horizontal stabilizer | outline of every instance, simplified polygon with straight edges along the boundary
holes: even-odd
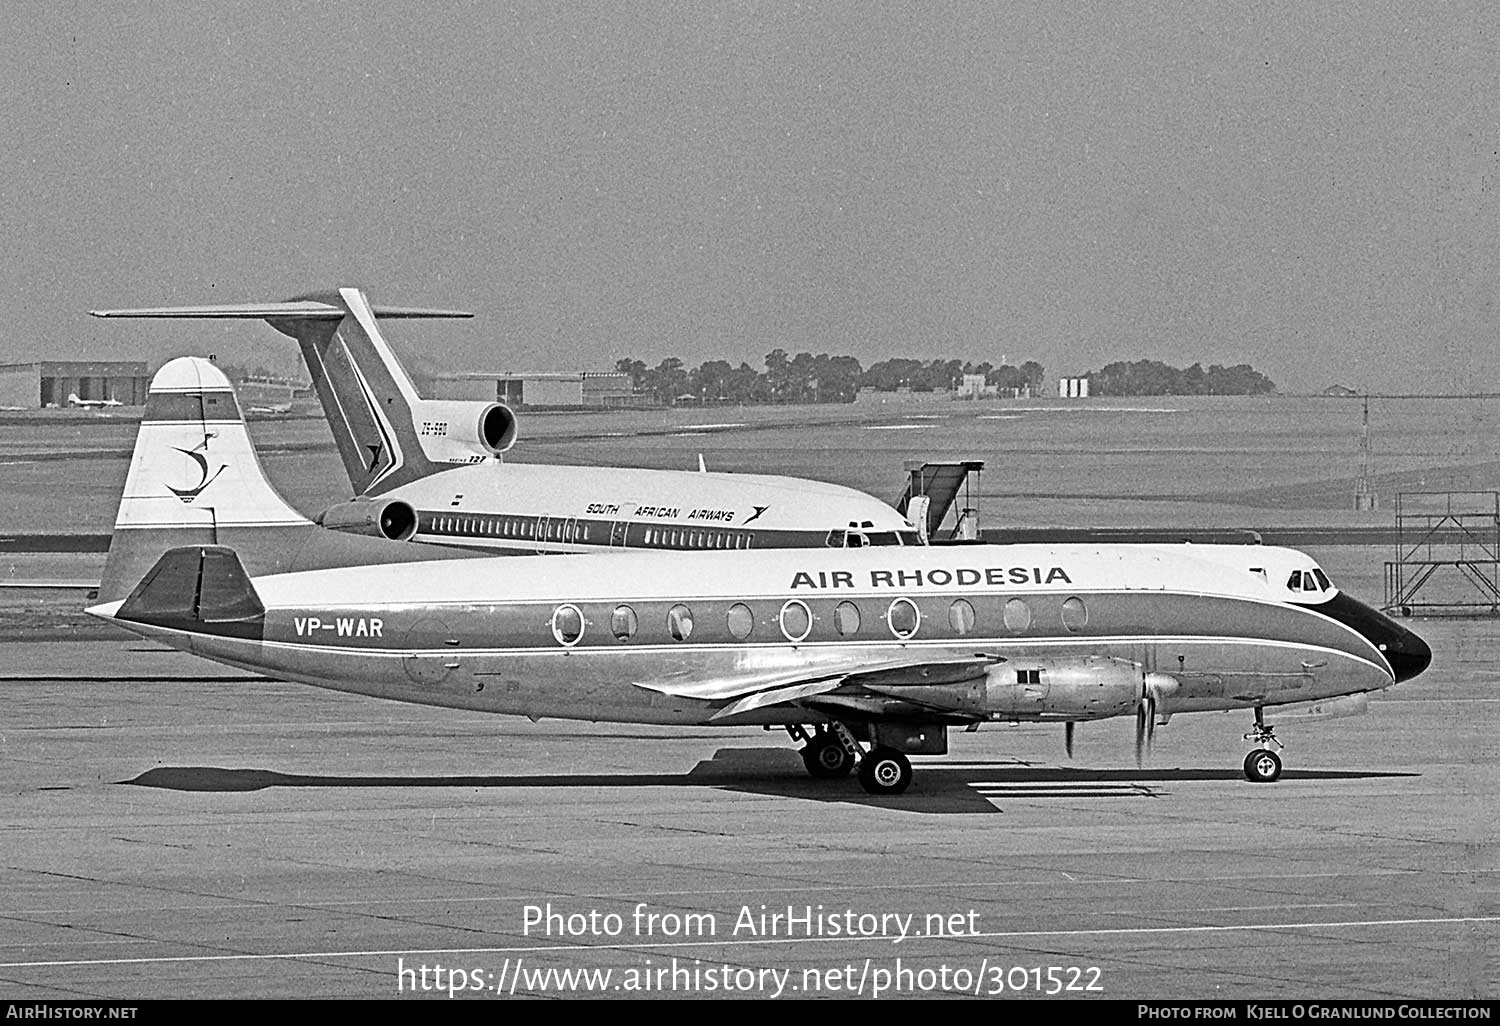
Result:
[[[224,546],[192,545],[167,550],[119,607],[96,606],[89,612],[122,621],[172,629],[259,638],[264,628],[265,609],[235,551]]]
[[[172,318],[282,320],[340,320],[348,314],[347,310],[337,305],[307,300],[261,303],[110,309],[89,311],[92,316],[104,318]],[[474,313],[463,311],[404,307],[372,306],[374,316],[395,319],[437,318],[472,318]]]

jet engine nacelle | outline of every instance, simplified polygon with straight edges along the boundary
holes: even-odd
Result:
[[[417,513],[411,505],[403,501],[360,498],[330,507],[316,519],[324,528],[356,534],[377,536],[396,541],[408,541],[415,535],[418,525]]]
[[[503,404],[492,402],[422,400],[412,408],[413,422],[425,455],[434,462],[449,463],[472,463],[503,454],[513,446],[517,437],[517,421],[514,412]]]
[[[1001,720],[1030,721],[1064,721],[1107,718],[1135,712],[1147,687],[1141,666],[1125,660],[1095,656],[1068,658],[1011,658],[990,668],[982,678],[960,684],[869,687],[878,692],[935,708]]]

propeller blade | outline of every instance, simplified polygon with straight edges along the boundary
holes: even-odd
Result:
[[[1138,768],[1143,766],[1144,745],[1148,719],[1147,703],[1144,699],[1137,708],[1135,738],[1135,754]]]
[[[1074,753],[1074,737],[1075,723],[1071,721],[1065,723],[1065,750],[1069,758],[1072,758]]]

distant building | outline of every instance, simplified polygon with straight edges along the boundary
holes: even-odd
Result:
[[[606,371],[600,372],[542,373],[472,373],[433,377],[433,398],[492,401],[501,401],[511,406],[593,408],[605,408],[650,405],[650,398],[635,395],[629,375],[622,372]]]
[[[1327,397],[1337,397],[1346,398],[1355,397],[1361,394],[1356,390],[1342,385],[1337,384],[1327,387],[1322,391],[1321,395]]]
[[[995,397],[998,393],[998,387],[988,384],[984,374],[963,374],[954,392],[955,399],[973,399]]]
[[[1089,398],[1089,386],[1090,382],[1088,377],[1059,378],[1058,398]]]
[[[126,406],[144,406],[150,379],[145,362],[127,361],[43,361],[32,363],[0,365],[0,407],[25,408],[68,407],[70,394],[87,401],[114,401]]]

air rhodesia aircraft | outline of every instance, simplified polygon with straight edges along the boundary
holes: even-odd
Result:
[[[516,415],[500,402],[423,400],[381,331],[377,318],[469,317],[463,312],[373,306],[361,290],[345,288],[292,301],[259,304],[91,311],[99,317],[212,318],[262,319],[299,342],[356,496],[327,510],[317,520],[330,529],[403,541],[462,546],[506,554],[610,551],[631,548],[716,550],[824,545],[918,545],[920,532],[890,505],[854,489],[789,477],[622,468],[532,465],[500,461],[517,439]]]
[[[1047,545],[834,548],[473,559],[249,574],[245,566],[277,566],[261,549],[284,545],[284,531],[313,527],[265,499],[270,490],[254,462],[236,462],[234,487],[218,490],[214,518],[236,526],[232,545],[212,544],[154,512],[204,496],[221,484],[215,464],[186,454],[198,471],[163,497],[126,488],[120,523],[156,523],[151,542],[167,549],[123,600],[104,602],[88,612],[146,637],[234,666],[317,686],[403,701],[533,717],[681,725],[781,725],[799,742],[810,774],[833,778],[853,770],[872,794],[899,794],[913,779],[908,754],[944,754],[947,728],[994,722],[1076,722],[1135,716],[1138,743],[1176,713],[1243,708],[1255,715],[1245,776],[1266,783],[1280,776],[1279,743],[1262,715],[1265,708],[1367,694],[1423,673],[1432,655],[1420,637],[1339,591],[1312,559],[1294,550],[1257,546]],[[362,539],[409,553],[420,548]]]

